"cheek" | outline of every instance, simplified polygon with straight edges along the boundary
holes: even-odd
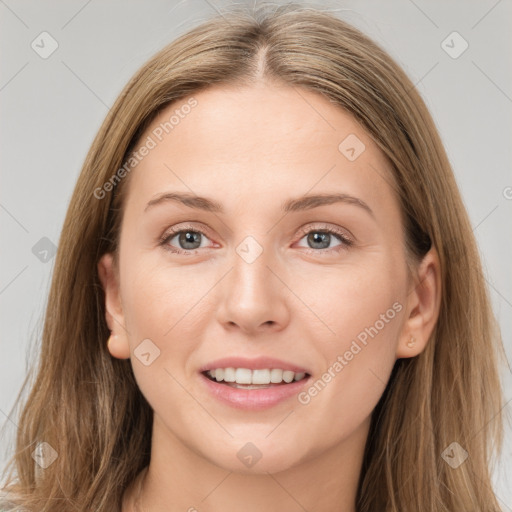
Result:
[[[369,328],[375,336],[378,330],[379,339],[394,340],[401,327],[400,310],[404,309],[404,291],[406,287],[406,274],[402,267],[386,254],[376,254],[372,257],[358,263],[350,262],[346,265],[319,272],[301,272],[303,277],[294,286],[294,291],[308,306],[311,313],[303,317],[311,319],[304,322],[312,327],[316,326],[316,332],[311,332],[312,339],[322,340],[327,354],[332,357],[333,350],[343,351],[349,347],[352,340],[358,338],[363,344],[366,338],[370,339]],[[375,344],[374,350],[381,350],[390,343]],[[322,327],[320,332],[316,319],[322,322]]]
[[[207,275],[202,276],[200,271],[192,266],[180,268],[175,266],[166,265],[165,259],[161,259],[141,256],[130,265],[126,265],[125,272],[126,279],[122,286],[123,308],[127,324],[132,339],[142,336],[147,337],[151,335],[157,339],[172,338],[174,332],[184,329],[195,321],[197,312],[201,310],[201,304],[198,304],[199,299],[207,292],[209,279]]]
[[[373,410],[384,390],[395,361],[396,345],[402,326],[405,309],[403,294],[405,283],[405,272],[385,257],[380,263],[376,260],[373,265],[355,266],[333,273],[329,280],[329,286],[322,287],[322,293],[317,293],[314,303],[318,315],[331,332],[329,336],[315,337],[324,367],[320,370],[311,384],[299,398],[299,402],[306,407],[307,414],[331,417],[330,428],[348,433],[358,426]]]
[[[163,256],[152,254],[126,258],[124,270],[125,281],[121,283],[124,315],[132,356],[132,364],[139,386],[148,399],[158,396],[164,389],[169,393],[174,389],[172,376],[181,381],[188,376],[190,364],[215,310],[211,292],[219,278],[207,265],[202,268],[192,265],[179,267],[170,265]],[[144,354],[150,353],[150,364],[146,366],[148,356],[143,360],[140,356],[144,346]]]
[[[141,390],[153,407],[152,398],[156,398],[166,389],[172,389],[172,375],[181,381],[181,375],[188,359],[196,348],[197,333],[198,325],[205,313],[198,301],[207,291],[205,282],[200,278],[191,280],[183,269],[162,267],[162,261],[157,265],[149,258],[140,257],[125,262],[124,273],[125,278],[121,285],[121,291],[124,317],[132,358],[132,364],[135,376]]]

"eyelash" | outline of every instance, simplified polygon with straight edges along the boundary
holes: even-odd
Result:
[[[339,252],[353,245],[353,241],[344,233],[339,229],[326,227],[324,228],[314,228],[307,230],[302,228],[300,232],[301,236],[300,240],[311,233],[319,233],[335,235],[342,244],[334,248],[328,249],[319,249],[305,248],[308,253],[322,254],[323,253]],[[159,240],[159,245],[172,253],[177,254],[192,255],[201,249],[188,250],[178,249],[169,245],[168,242],[177,235],[184,232],[188,232],[199,233],[208,238],[208,234],[204,231],[193,226],[189,226],[185,225],[180,227],[180,229],[172,229],[164,234]]]

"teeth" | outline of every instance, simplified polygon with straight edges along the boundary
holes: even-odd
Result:
[[[236,375],[235,373],[235,369],[233,368],[227,368],[225,369],[224,370],[224,381],[227,382],[235,382]]]
[[[239,384],[252,384],[252,371],[249,369],[241,368],[237,368],[235,371],[235,382]],[[218,372],[219,371],[217,368],[216,372]],[[224,370],[220,370],[221,371],[224,372]]]
[[[252,384],[269,384],[270,382],[270,370],[268,369],[257,369],[252,371]]]
[[[293,382],[295,374],[293,371],[283,371],[283,380],[287,383]]]
[[[270,381],[273,383],[280,383],[283,379],[283,370],[279,369],[272,369],[270,372]]]
[[[283,382],[290,383],[294,381],[298,381],[304,378],[306,374],[302,372],[296,373],[292,371],[279,369],[258,369],[252,370],[244,368],[234,368],[219,368],[210,370],[206,373],[218,382],[225,381],[223,382],[250,385],[267,385],[271,383],[278,384]]]

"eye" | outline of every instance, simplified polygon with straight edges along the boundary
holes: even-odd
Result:
[[[302,238],[306,238],[309,246],[307,252],[317,253],[329,252],[333,251],[338,252],[346,249],[353,244],[353,240],[345,233],[340,229],[329,227],[323,227],[321,228],[314,228],[307,230],[301,230]],[[164,234],[159,243],[167,250],[177,254],[194,254],[199,248],[206,248],[203,244],[204,239],[208,239],[204,231],[191,226],[182,226],[181,229],[174,228]],[[340,243],[336,246],[330,247],[334,237]]]
[[[336,253],[351,246],[354,242],[348,236],[348,235],[339,229],[335,228],[329,228],[325,227],[321,229],[313,228],[302,232],[309,246],[307,251],[316,253],[321,252],[325,249],[333,249]],[[340,242],[335,248],[329,247],[334,237]],[[331,252],[330,250],[326,252]]]
[[[182,227],[182,229],[176,229],[166,232],[160,241],[160,245],[164,246],[168,250],[175,253],[182,254],[195,254],[191,252],[203,247],[201,237],[206,238],[206,234],[202,231],[191,227]],[[179,246],[177,247],[171,243],[173,240],[177,240],[173,242]]]

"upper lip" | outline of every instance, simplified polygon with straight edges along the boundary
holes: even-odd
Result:
[[[253,370],[256,369],[279,369],[292,371],[296,373],[310,373],[308,370],[298,365],[269,357],[262,356],[260,357],[251,359],[240,357],[227,357],[213,361],[202,366],[199,371],[203,372],[214,369],[221,368],[244,368]]]

